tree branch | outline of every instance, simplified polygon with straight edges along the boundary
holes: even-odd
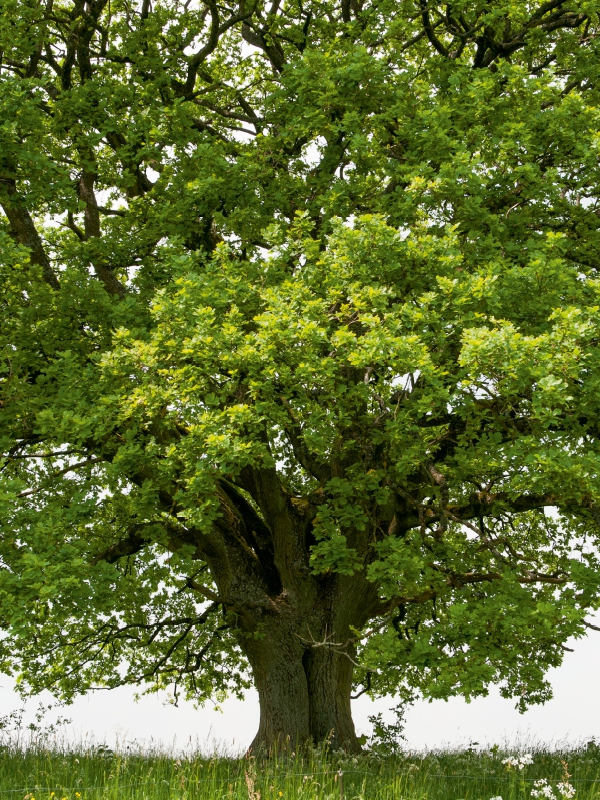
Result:
[[[5,197],[0,202],[11,226],[13,236],[17,242],[30,250],[30,262],[41,267],[44,280],[55,290],[60,289],[60,284],[46,254],[41,238],[36,229],[32,218],[17,191],[15,180],[7,177],[0,177],[0,189],[4,190]]]
[[[429,41],[437,51],[437,52],[446,57],[449,57],[449,52],[436,35],[430,18],[428,6],[428,0],[420,0],[421,16],[423,22],[424,30]]]
[[[478,492],[471,495],[469,503],[461,505],[448,505],[444,511],[458,523],[470,520],[497,514],[501,510],[505,509],[519,513],[559,504],[557,495],[551,493],[513,496],[505,492],[492,493],[486,492]],[[399,524],[399,531],[405,532],[407,530],[420,527],[423,521],[428,525],[438,521],[441,517],[440,512],[435,508],[429,506],[422,509],[422,519],[418,513],[406,516]]]
[[[408,604],[414,605],[419,604],[438,598],[442,592],[435,589],[429,589],[417,595],[412,596],[397,596],[382,603],[375,611],[374,616],[380,616],[394,610],[400,606]],[[488,573],[458,573],[447,576],[445,588],[450,589],[454,588],[459,589],[467,585],[499,581],[503,579],[503,574],[498,572]],[[517,582],[522,584],[543,583],[558,585],[563,585],[569,581],[568,576],[560,577],[534,572],[528,572],[516,576]]]
[[[220,25],[219,9],[216,0],[206,0],[211,18],[211,23],[208,41],[199,51],[188,58],[188,68],[186,80],[183,89],[184,96],[188,96],[192,94],[195,86],[196,78],[199,67],[216,48],[220,38],[224,33],[239,22],[243,22],[251,17],[255,10],[258,4],[258,0],[253,3],[250,11],[244,11],[239,14],[234,15]]]
[[[93,566],[101,561],[111,564],[124,557],[136,554],[142,550],[144,546],[148,544],[150,540],[136,532],[133,532],[127,537],[112,545],[106,550],[96,556],[90,561]]]
[[[600,632],[600,627],[594,625],[585,621],[584,622],[584,626],[587,628],[595,631]]]
[[[92,152],[82,152],[81,157],[86,163],[82,170],[78,184],[78,194],[85,204],[84,219],[84,226],[85,234],[88,239],[101,237],[101,231],[99,209],[96,199],[94,187],[97,176],[96,171],[90,168],[93,164],[94,158]],[[107,292],[112,295],[122,299],[127,293],[126,287],[118,280],[111,268],[96,258],[93,264],[95,273],[104,285]]]
[[[96,458],[90,458],[69,466],[50,475],[47,480],[52,480],[84,466],[100,463],[104,459]],[[46,487],[44,485],[34,488],[25,490],[16,495],[17,498],[21,498],[29,496],[42,491]]]

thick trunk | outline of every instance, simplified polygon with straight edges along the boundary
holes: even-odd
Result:
[[[277,611],[265,613],[253,630],[242,634],[240,643],[250,663],[260,702],[260,726],[252,745],[252,751],[302,747],[329,741],[333,749],[342,748],[349,752],[360,752],[351,713],[351,696],[355,651],[351,638],[351,625],[360,628],[364,622],[365,596],[356,613],[352,613],[352,598],[345,594],[337,603],[332,600],[340,594],[335,591],[319,598],[312,597],[311,605],[286,603]]]
[[[261,637],[247,641],[244,648],[251,664],[255,686],[259,694],[260,708],[260,722],[258,732],[251,746],[252,751],[290,748],[294,749],[309,743],[311,739],[309,708],[309,691],[303,664],[304,647],[299,639],[293,635],[288,625],[277,626],[270,621],[268,632],[257,634]]]
[[[251,663],[255,686],[259,694],[260,708],[259,730],[251,746],[252,751],[297,748],[329,741],[333,748],[343,748],[351,753],[360,751],[351,714],[350,697],[352,686],[353,662],[336,648],[306,644],[285,625],[277,636],[271,633],[246,645],[246,651]]]
[[[329,739],[333,748],[341,747],[350,752],[360,752],[360,746],[357,739],[351,712],[351,699],[353,663],[350,659],[354,654],[354,648],[349,653],[349,647],[344,652],[323,647],[306,652],[303,660],[309,693],[309,714],[311,737],[315,744]]]
[[[316,506],[283,492],[275,469],[265,469],[240,473],[240,487],[251,496],[262,514],[262,518],[233,484],[223,481],[221,487],[222,515],[214,526],[219,536],[209,543],[203,535],[202,541],[220,597],[227,598],[229,608],[235,617],[239,646],[249,661],[260,702],[260,726],[251,748],[255,752],[315,745],[328,741],[333,748],[343,748],[349,752],[360,752],[351,714],[350,701],[355,653],[354,632],[361,629],[381,606],[376,585],[367,580],[364,568],[349,576],[333,573],[314,575],[310,561],[310,548],[314,540],[312,529]],[[371,540],[366,533],[362,537],[353,535],[350,545],[367,557]]]

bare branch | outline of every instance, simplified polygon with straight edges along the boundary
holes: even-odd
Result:
[[[600,627],[594,625],[585,621],[584,620],[584,624],[586,628],[599,632],[600,632]]]

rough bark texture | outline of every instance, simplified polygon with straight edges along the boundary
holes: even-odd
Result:
[[[328,740],[334,748],[342,747],[349,752],[360,751],[352,719],[350,704],[353,664],[345,654],[326,647],[313,648],[305,645],[287,630],[285,635],[264,637],[247,647],[247,654],[251,661],[255,685],[259,694],[260,706],[260,727],[250,749],[254,751],[290,747],[294,749],[307,744],[315,744]]]
[[[222,511],[212,534],[190,532],[199,557],[206,561],[218,590],[218,597],[197,586],[198,591],[221,603],[236,620],[239,644],[249,662],[260,701],[260,727],[251,747],[253,752],[330,741],[332,747],[354,752],[360,751],[351,714],[350,702],[355,654],[355,634],[382,608],[376,586],[366,579],[364,568],[349,576],[333,573],[315,576],[309,559],[313,542],[312,525],[322,497],[318,493],[309,500],[299,501],[284,490],[275,469],[245,469],[236,485],[223,481],[220,488]],[[346,530],[348,541],[367,561],[370,550],[369,531]]]
[[[244,631],[245,624],[242,620],[241,646],[249,660],[260,701],[260,723],[258,732],[251,746],[252,751],[292,748],[329,741],[333,748],[343,748],[351,753],[360,751],[352,718],[350,701],[355,653],[353,628],[360,628],[367,618],[376,595],[371,586],[362,580],[360,590],[341,576],[318,579],[311,576],[305,579],[302,593],[293,597],[281,595],[272,608],[256,615],[250,630]]]

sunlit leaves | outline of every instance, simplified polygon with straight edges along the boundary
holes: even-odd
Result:
[[[95,683],[146,680],[156,689],[174,682],[196,698],[245,687],[237,614],[265,585],[229,598],[243,571],[232,556],[232,495],[252,522],[240,547],[254,571],[259,527],[272,552],[285,508],[302,534],[293,582],[357,581],[379,596],[360,657],[376,691],[395,691],[404,681],[433,696],[482,693],[495,680],[524,703],[547,697],[544,669],[559,662],[563,641],[582,632],[585,613],[598,605],[598,545],[600,370],[598,343],[599,183],[598,4],[462,0],[451,4],[379,1],[356,4],[289,2],[271,14],[264,5],[220,7],[222,31],[212,43],[210,7],[164,0],[148,5],[55,2],[51,12],[32,2],[9,0],[0,17],[0,203],[26,220],[20,232],[0,218],[2,529],[0,595],[5,642],[34,688],[52,685],[68,696]],[[37,241],[62,288],[51,291],[33,251]]]

